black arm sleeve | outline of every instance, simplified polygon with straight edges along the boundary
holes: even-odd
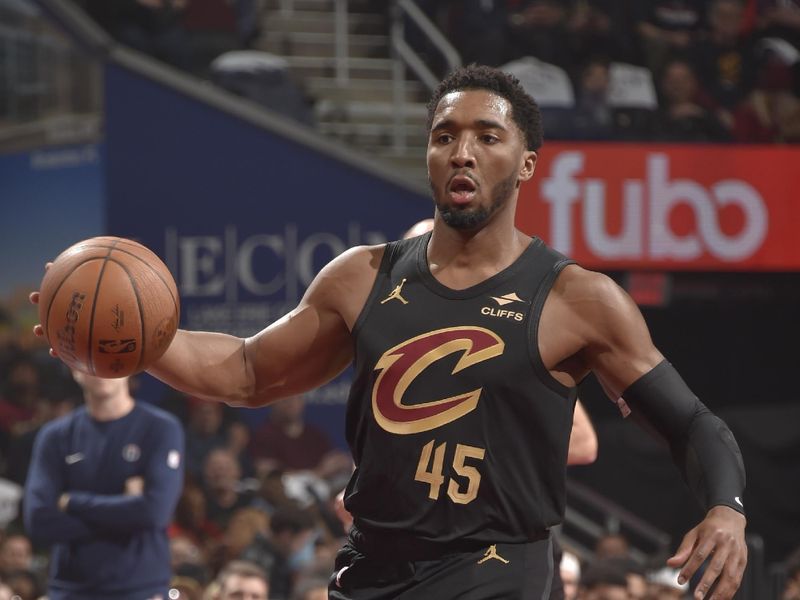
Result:
[[[723,421],[717,417],[694,395],[678,373],[667,360],[666,359],[632,384],[622,395],[637,420],[642,420],[666,439],[670,446],[673,459],[681,470],[688,485],[705,510],[717,505],[724,505],[744,514],[742,499],[745,483],[745,472],[740,450],[731,431]]]

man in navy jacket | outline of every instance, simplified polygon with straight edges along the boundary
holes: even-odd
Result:
[[[73,375],[84,391],[85,406],[43,427],[35,442],[31,466],[25,487],[24,514],[27,531],[36,542],[52,545],[49,591],[49,600],[166,600],[170,571],[169,549],[166,529],[171,520],[183,483],[184,434],[180,423],[167,413],[131,398],[127,379],[103,379],[75,371]]]

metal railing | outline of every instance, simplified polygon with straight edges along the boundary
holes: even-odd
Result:
[[[6,150],[32,143],[36,144],[69,142],[94,137],[97,133],[102,102],[102,79],[99,64],[91,60],[56,27],[52,25],[33,2],[20,4],[26,11],[18,13],[5,12],[0,27],[0,119],[3,123],[0,133],[0,146]]]
[[[665,556],[668,552],[671,539],[667,533],[655,527],[607,498],[571,478],[568,485],[568,502],[562,534],[566,541],[585,559],[592,557],[594,542],[606,533],[622,533],[631,541],[631,557],[644,564],[651,556]]]
[[[393,56],[393,100],[394,112],[393,143],[395,150],[402,151],[406,146],[406,134],[403,126],[404,114],[403,106],[407,101],[406,68],[410,69],[417,78],[431,91],[435,88],[440,79],[434,74],[425,62],[406,40],[406,19],[415,25],[424,36],[429,44],[443,56],[449,72],[462,65],[462,60],[458,52],[425,13],[411,0],[396,0],[393,6],[390,34]]]

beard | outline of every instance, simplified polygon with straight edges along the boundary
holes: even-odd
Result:
[[[505,179],[495,184],[490,193],[490,202],[488,206],[464,207],[447,205],[437,194],[432,181],[429,180],[433,194],[436,207],[445,223],[454,229],[465,231],[475,230],[482,226],[501,208],[507,203],[517,185],[517,174],[515,170]]]

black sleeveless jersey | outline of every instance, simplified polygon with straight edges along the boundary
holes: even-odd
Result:
[[[357,530],[378,535],[400,535],[434,545],[465,541],[493,543],[532,541],[563,519],[566,460],[576,392],[555,380],[544,367],[538,351],[537,329],[544,302],[559,272],[571,262],[535,239],[511,266],[481,283],[464,290],[451,290],[437,281],[428,268],[426,250],[430,233],[416,238],[387,244],[374,287],[353,329],[356,372],[348,403],[346,433],[356,466],[345,495],[345,506],[353,513]]]

